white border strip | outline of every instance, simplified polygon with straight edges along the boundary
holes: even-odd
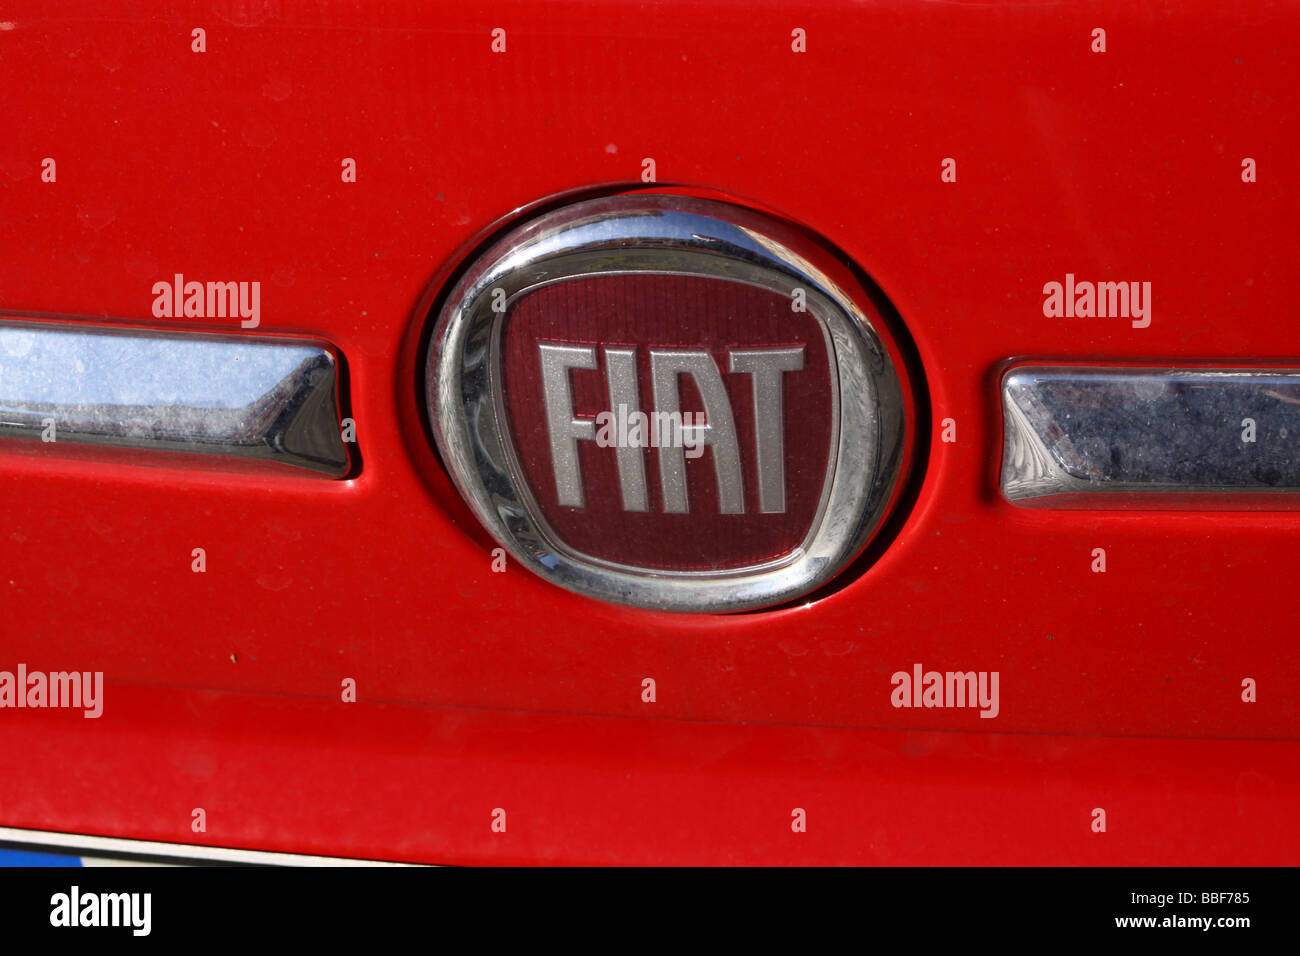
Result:
[[[68,849],[165,857],[181,860],[208,861],[258,865],[297,866],[355,866],[400,867],[416,865],[395,862],[297,854],[161,842],[14,828],[0,827],[0,842],[6,842]],[[132,861],[122,861],[129,865]]]

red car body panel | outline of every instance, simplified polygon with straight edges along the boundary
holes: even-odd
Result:
[[[1300,655],[1295,638],[1298,513],[1026,511],[1001,500],[998,375],[1008,362],[1300,363],[1295,184],[1299,10],[1291,3],[1133,5],[660,3],[394,4],[302,3],[128,4],[122,13],[77,0],[10,12],[0,37],[8,78],[0,173],[0,312],[229,333],[237,322],[152,319],[150,286],[173,275],[262,280],[262,334],[327,340],[341,353],[361,466],[345,481],[52,453],[11,440],[0,449],[0,666],[104,671],[105,715],[0,712],[0,749],[20,771],[0,784],[0,825],[292,851],[438,862],[1294,862],[1300,836],[1291,808],[1300,794]],[[772,210],[832,242],[888,295],[915,350],[921,447],[887,539],[812,599],[784,609],[715,617],[629,610],[567,593],[519,569],[492,573],[491,545],[433,454],[418,380],[428,305],[473,246],[520,208],[568,194],[640,187],[644,158],[654,158],[658,179]],[[891,707],[890,674],[917,664],[1001,673],[1001,713]],[[1152,282],[1152,323],[1044,317],[1041,287],[1065,274]],[[792,807],[809,809],[808,833],[790,833]],[[1090,832],[1092,808],[1108,808],[1109,832]],[[508,833],[488,829],[496,807],[510,808]],[[190,831],[193,807],[208,808],[207,832]],[[356,680],[358,704],[339,701],[345,678]],[[191,29],[206,29],[206,53],[191,52]],[[792,29],[807,30],[807,53],[791,51]],[[1242,182],[1244,157],[1258,161],[1258,182]],[[208,571],[191,573],[191,550],[202,547]],[[340,181],[343,159],[356,159],[356,183]],[[43,158],[57,159],[57,181],[42,182]],[[1106,549],[1107,572],[1092,573],[1093,549]],[[1108,33],[1104,55],[1089,48],[1096,27]],[[490,50],[495,27],[506,29],[506,53]],[[941,161],[952,157],[958,181],[941,182]]]

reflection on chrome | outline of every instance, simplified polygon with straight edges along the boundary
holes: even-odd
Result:
[[[7,319],[0,322],[0,438],[127,448],[137,450],[204,454],[285,465],[340,478],[349,471],[349,455],[341,433],[338,402],[338,372],[333,355],[321,345],[296,341],[53,324]]]
[[[1123,367],[1018,367],[1005,374],[1002,383],[1004,433],[1001,491],[1012,504],[1044,508],[1258,510],[1300,508],[1300,370],[1127,368]]]

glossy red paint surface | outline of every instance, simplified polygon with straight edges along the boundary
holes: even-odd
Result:
[[[1277,865],[1294,863],[1300,825],[1295,816],[1297,747],[1294,743],[876,731],[584,717],[358,703],[350,710],[326,701],[126,686],[117,689],[98,733],[87,733],[64,713],[26,710],[0,724],[0,748],[24,772],[6,777],[5,825],[40,827],[73,822],[80,831],[261,849],[462,864],[582,862],[600,864],[915,863],[961,865],[984,863]],[[1109,811],[1107,834],[1090,832],[1091,810],[1100,803]],[[192,833],[192,808],[206,810],[206,833]],[[790,831],[794,808],[806,810],[807,832]],[[491,832],[492,812],[506,810],[506,832]]]
[[[0,451],[0,666],[105,671],[106,717],[0,712],[5,753],[66,759],[0,785],[0,824],[184,840],[194,800],[222,801],[235,821],[208,842],[456,861],[734,859],[755,841],[753,828],[676,830],[691,781],[748,821],[806,804],[798,780],[857,821],[793,845],[783,823],[762,860],[1239,862],[1294,857],[1298,835],[1283,813],[1300,783],[1294,743],[1300,723],[1294,593],[1300,514],[1026,512],[999,499],[997,374],[1007,361],[1300,362],[1293,312],[1300,290],[1293,176],[1300,12],[1290,3],[1052,6],[1014,4],[526,3],[481,12],[456,4],[230,3],[118,12],[78,0],[7,12],[0,47],[8,78],[0,156],[0,310],[151,324],[152,283],[172,276],[263,282],[261,334],[308,335],[334,343],[345,360],[362,470],[342,482],[30,455],[9,441]],[[515,570],[493,574],[488,542],[434,458],[421,420],[419,331],[436,281],[511,210],[574,190],[637,185],[648,156],[661,182],[698,186],[776,211],[831,241],[886,292],[914,345],[928,404],[917,481],[887,542],[802,607],[725,617],[665,615],[596,604]],[[1153,282],[1152,323],[1043,317],[1041,286],[1065,275]],[[1001,713],[892,708],[890,675],[914,665],[1001,673]],[[487,845],[486,810],[535,793],[546,829],[506,849]],[[1112,795],[1143,835],[1089,846],[1086,813]],[[971,839],[970,857],[946,856],[926,833]],[[364,706],[338,703],[343,679],[354,678]],[[310,793],[332,809],[304,812],[292,795]],[[584,806],[587,835],[557,821]],[[1107,29],[1107,53],[1089,52],[1093,27]],[[409,800],[442,801],[411,824]],[[491,53],[491,29],[507,29],[507,53]],[[807,29],[808,53],[790,51],[794,27]],[[207,52],[191,53],[192,28],[207,29]],[[1242,679],[1258,681],[1258,702],[1241,702]],[[943,158],[956,159],[957,182],[940,182]],[[195,547],[207,550],[207,573],[190,572]],[[1242,182],[1242,158],[1258,162],[1258,182]],[[619,784],[643,765],[656,784]],[[917,739],[940,742],[923,760],[909,749]],[[341,182],[343,159],[357,160],[357,182]],[[44,157],[57,160],[57,182],[41,181]],[[1093,549],[1106,549],[1107,573],[1092,573]],[[641,701],[645,677],[657,681],[656,703]],[[476,707],[535,713],[489,719]]]

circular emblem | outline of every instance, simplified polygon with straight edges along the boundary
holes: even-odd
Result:
[[[667,194],[632,194],[577,203],[529,221],[506,235],[469,266],[438,313],[427,357],[428,412],[443,459],[466,502],[491,534],[523,565],[559,586],[603,600],[663,610],[717,612],[770,606],[806,594],[843,569],[866,545],[894,496],[907,445],[904,387],[872,298],[828,251],[797,228],[741,206]]]

